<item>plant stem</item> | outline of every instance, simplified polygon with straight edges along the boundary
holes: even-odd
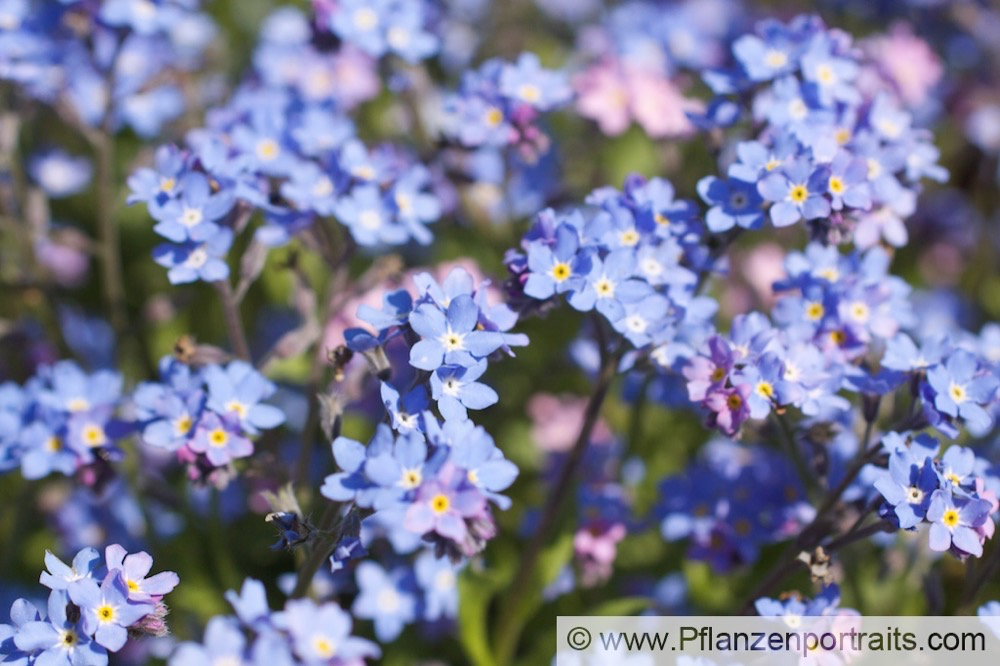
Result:
[[[869,421],[866,426],[859,451],[852,464],[836,487],[830,491],[814,518],[786,548],[772,569],[754,589],[745,601],[741,609],[741,613],[747,613],[756,599],[767,594],[798,567],[800,563],[796,558],[800,550],[813,547],[829,534],[829,514],[857,476],[870,460],[874,452],[878,450],[878,446],[869,444],[874,428],[874,421]]]
[[[580,432],[561,469],[538,524],[522,555],[518,569],[500,610],[495,634],[497,659],[500,664],[510,663],[515,654],[520,634],[524,624],[523,610],[524,602],[538,591],[533,587],[539,555],[548,541],[561,511],[571,492],[574,479],[582,463],[603,404],[616,373],[621,353],[607,351],[602,343],[602,365],[592,393],[585,408],[584,417]]]
[[[108,310],[110,322],[120,341],[128,328],[128,319],[126,305],[119,235],[114,213],[115,208],[114,165],[114,138],[106,129],[102,131],[96,131],[89,134],[96,158],[96,186],[97,190],[96,213],[99,255],[103,264],[102,279],[102,289]]]
[[[248,361],[250,357],[248,344],[235,296],[228,280],[219,280],[214,283],[220,295],[228,335],[234,354],[243,360]]]

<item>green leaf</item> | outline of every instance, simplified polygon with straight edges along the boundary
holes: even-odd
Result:
[[[497,589],[496,581],[489,577],[467,570],[459,577],[458,584],[460,603],[458,618],[459,640],[470,663],[476,666],[497,666],[489,641],[487,615],[489,604]]]

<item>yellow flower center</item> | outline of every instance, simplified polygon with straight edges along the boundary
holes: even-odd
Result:
[[[84,398],[77,397],[79,398],[74,398],[68,401],[66,406],[69,411],[74,413],[88,410],[90,407],[89,401]]]
[[[851,131],[846,128],[839,128],[835,133],[834,137],[838,145],[844,145],[850,140],[851,136]]]
[[[841,330],[835,330],[830,332],[830,340],[838,346],[842,346],[847,340],[847,335]]]
[[[817,77],[820,83],[824,85],[829,85],[835,82],[836,78],[835,72],[833,70],[829,65],[820,65],[817,70]]]
[[[84,442],[90,448],[102,446],[106,441],[105,432],[101,426],[94,424],[86,425],[82,430],[81,435]]]
[[[432,498],[430,503],[432,510],[437,514],[445,513],[450,507],[450,500],[446,495],[439,493]]]
[[[336,644],[323,635],[318,635],[313,638],[313,648],[315,653],[320,657],[326,659],[332,658],[336,652]]]
[[[870,310],[866,303],[860,302],[856,302],[850,306],[850,312],[853,319],[860,322],[867,321],[870,315]]]
[[[789,60],[787,54],[782,51],[775,49],[770,49],[765,56],[765,61],[768,66],[772,68],[779,68],[785,66]]]
[[[71,630],[65,630],[60,633],[59,643],[64,647],[70,648],[75,646],[79,641],[77,634]]]
[[[711,374],[710,377],[713,382],[719,382],[725,377],[726,373],[724,368],[720,366],[715,368]]]
[[[268,161],[275,159],[278,155],[280,151],[280,147],[277,142],[270,138],[266,138],[259,141],[256,147],[256,152],[258,157],[263,160]]]
[[[598,297],[605,298],[613,297],[615,290],[615,286],[613,282],[607,278],[603,278],[596,283],[595,287]]]
[[[799,204],[804,202],[808,197],[809,192],[805,185],[798,184],[792,187],[789,192],[789,198],[795,203]]]
[[[418,487],[422,481],[422,475],[419,469],[408,469],[403,472],[400,482],[399,482],[402,487],[406,489],[412,489]]]
[[[184,415],[175,420],[175,432],[179,435],[185,435],[189,433],[193,425],[193,419],[188,415]]]
[[[821,319],[825,312],[824,306],[818,302],[812,302],[807,305],[806,314],[807,319],[814,321]]]
[[[742,397],[736,393],[732,393],[727,399],[727,405],[730,410],[734,410],[740,408],[743,403]]]
[[[568,263],[564,262],[558,262],[553,267],[551,273],[554,279],[558,282],[563,282],[571,276],[572,270]]]
[[[844,191],[844,184],[842,179],[835,176],[830,178],[829,183],[829,188],[830,192],[837,195],[841,195]]]
[[[623,246],[633,246],[637,244],[639,240],[639,234],[634,229],[630,229],[623,232],[620,236],[620,241]]]
[[[46,440],[45,445],[46,449],[51,452],[55,452],[61,450],[63,446],[62,440],[56,436],[52,436]]]
[[[541,97],[541,91],[536,85],[530,84],[522,84],[518,89],[518,96],[524,101],[530,103],[537,102]]]
[[[246,405],[235,399],[228,402],[225,407],[227,411],[235,413],[238,417],[242,418],[246,417],[248,410]]]
[[[956,383],[952,383],[949,388],[949,394],[953,401],[957,404],[964,402],[967,398],[967,393],[964,386]]]
[[[485,118],[487,125],[494,128],[500,125],[504,118],[503,112],[498,107],[490,107],[485,114]]]
[[[115,616],[115,611],[113,607],[107,604],[98,607],[96,612],[99,620],[103,623],[112,622]]]
[[[139,591],[140,587],[138,583],[132,580],[127,580],[126,583],[128,588],[131,592],[135,592]]]
[[[945,511],[942,517],[942,522],[949,528],[954,528],[959,522],[959,514],[957,510],[953,509],[949,509]]]
[[[218,447],[222,447],[226,445],[228,441],[228,435],[224,429],[220,428],[216,428],[209,434],[209,441],[212,446]]]
[[[464,336],[454,332],[449,331],[449,332],[443,335],[440,340],[447,351],[461,351],[464,347]]]
[[[668,226],[671,222],[669,218],[661,213],[656,213],[654,216],[654,221],[659,225],[664,226]]]
[[[173,191],[176,186],[176,181],[173,177],[161,179],[160,188],[163,192],[169,193]]]
[[[774,394],[774,389],[773,385],[769,382],[765,381],[759,381],[755,388],[756,393],[761,396],[768,399],[772,398]]]

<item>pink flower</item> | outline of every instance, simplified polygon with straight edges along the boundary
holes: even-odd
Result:
[[[552,452],[566,452],[573,446],[582,426],[587,398],[576,396],[560,396],[544,393],[538,393],[531,397],[527,405],[527,410],[532,422],[532,438],[542,450]],[[598,421],[592,437],[593,441],[609,441],[611,436],[607,426],[603,421]]]
[[[637,64],[606,60],[585,71],[574,80],[574,87],[578,94],[577,108],[580,114],[597,122],[602,132],[609,135],[622,134],[634,119],[652,138],[678,137],[692,133],[695,129],[685,113],[703,109],[699,101],[685,98],[672,80],[654,69]]]
[[[902,101],[911,106],[920,106],[927,98],[928,94],[941,78],[943,71],[941,61],[924,40],[914,35],[909,24],[899,22],[893,25],[888,34],[866,40],[863,44],[863,48],[874,61],[877,68],[882,77],[894,85]]]

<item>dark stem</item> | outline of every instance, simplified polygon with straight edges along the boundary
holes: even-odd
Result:
[[[228,280],[221,280],[214,283],[220,295],[227,333],[235,355],[244,361],[250,361],[249,347],[235,296]]]
[[[829,514],[857,476],[878,449],[878,444],[869,444],[874,428],[874,420],[867,422],[859,453],[843,478],[834,489],[830,491],[814,518],[786,548],[774,566],[747,598],[741,608],[741,614],[746,614],[752,607],[756,599],[766,595],[801,565],[797,558],[799,551],[811,549],[828,535],[832,526],[829,520]]]
[[[562,467],[534,532],[523,552],[517,572],[501,606],[496,629],[496,650],[499,664],[509,664],[516,651],[518,641],[525,619],[523,615],[523,603],[537,591],[533,587],[539,555],[551,536],[558,517],[571,492],[574,479],[582,463],[604,402],[616,372],[622,353],[607,351],[606,344],[601,344],[603,360],[594,388],[586,406],[581,429]]]

